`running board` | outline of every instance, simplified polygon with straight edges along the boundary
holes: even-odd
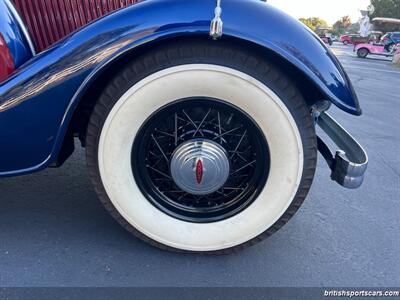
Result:
[[[330,178],[346,188],[355,189],[361,186],[363,182],[365,173],[368,165],[368,155],[359,143],[334,119],[328,114],[322,111],[318,117],[317,123],[321,129],[325,132],[338,147],[339,149],[334,156],[328,146],[318,136],[318,149],[327,162],[332,172]]]

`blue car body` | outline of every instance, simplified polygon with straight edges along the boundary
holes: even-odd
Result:
[[[29,52],[23,53],[24,47],[10,47],[11,51],[18,57],[24,56],[24,63],[4,82],[0,83],[0,176],[18,175],[40,170],[50,165],[57,159],[72,118],[77,107],[85,98],[86,91],[95,84],[97,79],[117,60],[144,47],[181,38],[200,37],[208,37],[215,4],[214,0],[169,0],[167,6],[164,0],[148,0],[121,10],[94,22],[64,39],[47,50],[31,58]],[[361,111],[357,98],[350,81],[337,59],[318,37],[303,25],[280,11],[258,0],[224,0],[223,7],[224,30],[222,39],[231,39],[242,41],[271,53],[294,68],[312,84],[324,98],[348,113],[360,115]],[[21,43],[26,44],[23,37],[17,35],[11,21],[3,21],[10,16],[1,12],[0,31],[9,35],[9,44]]]

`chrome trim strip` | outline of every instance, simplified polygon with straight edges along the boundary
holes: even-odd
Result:
[[[319,115],[317,123],[320,127],[332,140],[341,150],[338,150],[333,158],[333,162],[330,167],[332,171],[331,178],[346,188],[354,189],[359,187],[363,184],[364,176],[368,166],[368,155],[361,145],[334,119],[327,112],[323,112]]]
[[[4,0],[5,3],[7,7],[8,7],[18,23],[19,27],[20,25],[21,30],[25,37],[28,43],[28,45],[31,51],[33,56],[34,56],[37,54],[33,43],[29,33],[21,17],[10,0]]]

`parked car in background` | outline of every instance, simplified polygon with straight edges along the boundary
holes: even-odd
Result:
[[[389,51],[390,52],[392,51],[396,44],[400,43],[400,32],[390,32],[386,34],[381,38],[381,43],[384,45],[385,49]]]
[[[333,44],[333,40],[331,39],[332,38],[324,34],[320,34],[319,36],[325,44],[331,45]]]
[[[322,39],[325,44],[326,44],[333,45],[332,34],[328,32],[329,28],[318,28],[316,31],[317,35]]]
[[[362,43],[366,43],[368,42],[370,38],[368,37],[363,37],[358,34],[349,34],[347,35],[342,35],[340,38],[341,42],[345,45],[351,44],[352,45],[356,45]]]
[[[393,57],[398,48],[400,43],[400,32],[391,32],[386,34],[381,38],[379,43],[375,43],[371,40],[360,43],[354,42],[355,46],[354,50],[357,54],[357,56],[361,58],[365,58],[369,55],[376,55],[389,57]],[[353,41],[356,41],[356,39],[352,38]]]
[[[359,144],[327,111],[333,105],[352,115],[359,116],[362,112],[357,96],[348,75],[332,52],[308,29],[283,12],[261,1],[224,0],[220,1],[189,0],[148,1],[82,0],[0,0],[0,177],[16,176],[61,166],[74,151],[76,137],[86,150],[88,171],[99,198],[107,210],[125,229],[153,246],[172,251],[228,254],[246,248],[268,237],[287,223],[303,203],[311,187],[316,169],[318,150],[325,159],[333,180],[343,187],[354,189],[362,185],[368,162],[367,154]],[[334,153],[324,141],[328,136],[336,146]],[[318,138],[317,125],[327,134]],[[48,192],[45,186],[38,188]]]
[[[341,35],[340,38],[340,42],[341,42],[345,45],[352,44],[351,37],[351,35],[345,34],[346,35]]]
[[[333,42],[339,42],[339,40],[338,36],[334,35],[332,35],[331,38]]]
[[[369,43],[364,43],[356,45],[354,50],[357,54],[357,56],[361,58],[365,58],[369,55],[377,55],[381,56],[390,57],[394,56],[395,53],[399,44],[394,44],[389,51],[383,44]]]
[[[366,37],[362,37],[361,35],[357,34],[351,34],[343,35],[340,37],[340,41],[344,44],[346,45],[351,44],[355,46],[359,44],[374,42],[376,42],[380,41],[380,37],[382,36],[382,32],[377,31],[373,31],[370,35]]]

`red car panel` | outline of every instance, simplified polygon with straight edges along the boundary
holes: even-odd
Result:
[[[15,5],[28,28],[38,52],[42,51],[58,41],[76,30],[97,19],[114,11],[129,5],[139,2],[139,0],[14,0]]]
[[[11,74],[14,70],[14,65],[13,58],[5,41],[2,35],[0,33],[0,82],[6,79],[10,73]]]
[[[340,37],[340,41],[343,43],[346,42],[350,44],[352,43],[351,39],[349,35],[343,35]]]

